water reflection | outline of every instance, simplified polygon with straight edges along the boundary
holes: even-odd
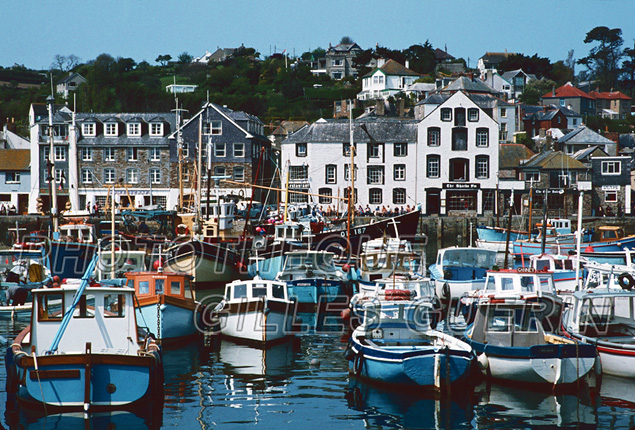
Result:
[[[595,427],[597,419],[593,400],[583,391],[572,394],[555,394],[510,386],[491,383],[484,383],[475,388],[476,404],[474,408],[476,419],[476,428],[490,429],[495,428],[520,428],[585,426],[590,425]]]
[[[633,380],[605,375],[602,379],[602,384],[600,388],[600,400],[598,406],[598,427],[607,429],[630,428],[635,428],[635,385]]]
[[[437,395],[430,392],[425,394],[419,393],[413,390],[403,391],[360,381],[352,378],[346,392],[346,399],[350,408],[361,412],[365,428],[373,429],[394,428],[423,429],[470,428],[473,413],[467,392],[457,392],[450,395]]]

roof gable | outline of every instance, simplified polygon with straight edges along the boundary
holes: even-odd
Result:
[[[30,162],[30,149],[0,149],[0,171],[22,171],[29,170]]]
[[[577,97],[590,99],[594,99],[593,96],[575,87],[569,83],[568,83],[560,87],[555,90],[555,96],[552,90],[541,97],[544,98],[575,98]]]

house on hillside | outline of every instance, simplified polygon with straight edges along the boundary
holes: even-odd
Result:
[[[30,187],[30,149],[0,149],[0,205],[4,205],[5,208],[16,207],[16,214],[28,214],[28,203]]]
[[[617,155],[617,144],[611,140],[605,137],[583,125],[566,134],[557,141],[561,149],[567,154],[571,155],[581,149],[584,149],[593,146],[598,146],[608,154],[611,155]]]
[[[575,87],[570,82],[543,95],[541,105],[550,105],[552,104],[572,110],[584,116],[589,115],[596,116],[596,101],[595,97]]]
[[[394,96],[401,92],[403,92],[421,76],[418,73],[408,68],[408,63],[404,66],[393,60],[390,59],[374,69],[362,78],[362,90],[357,96],[358,100],[389,99],[389,97]]]
[[[595,98],[596,102],[597,115],[605,118],[616,119],[625,119],[626,117],[631,115],[632,99],[619,91],[607,92],[600,92],[592,91],[588,94]]]
[[[362,51],[361,47],[355,43],[341,43],[333,47],[330,44],[325,56],[325,66],[326,72],[333,80],[340,80],[346,77],[350,76],[356,79],[358,73],[357,69],[353,66],[353,59],[357,57]]]
[[[56,87],[56,93],[62,95],[64,99],[68,99],[71,92],[75,91],[81,84],[85,84],[87,81],[83,76],[78,73],[70,72],[67,76],[57,82]]]
[[[528,137],[533,138],[540,135],[545,136],[545,130],[554,128],[561,129],[566,129],[568,125],[568,121],[563,112],[558,109],[548,109],[546,106],[542,109],[526,115],[523,119],[523,125]]]
[[[510,98],[516,100],[517,100],[521,93],[522,94],[525,89],[526,85],[532,80],[536,80],[537,79],[535,75],[526,73],[521,69],[510,71],[505,72],[501,75],[504,80],[510,83],[511,87],[510,92]]]
[[[630,163],[631,157],[627,156],[600,156],[591,156],[591,165],[593,188],[593,208],[596,209],[602,206],[605,213],[610,212],[616,215],[620,212],[622,213],[631,214],[631,176]]]
[[[480,72],[481,79],[483,79],[486,71],[489,70],[497,71],[497,68],[500,63],[510,56],[518,54],[513,53],[503,52],[486,52],[483,56],[479,58],[477,64],[477,68]]]

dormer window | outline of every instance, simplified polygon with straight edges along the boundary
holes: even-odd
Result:
[[[96,134],[96,124],[91,122],[92,123],[86,123],[82,124],[82,131],[84,136],[95,136]]]
[[[150,124],[150,136],[154,136],[155,137],[160,136],[158,137],[163,136],[163,123],[154,123]]]
[[[105,126],[105,136],[111,137],[115,137],[118,136],[118,129],[117,125],[119,124],[112,122],[114,123],[106,123]]]
[[[141,136],[141,124],[139,123],[128,123],[127,126],[128,130],[127,131],[128,136],[139,137]]]

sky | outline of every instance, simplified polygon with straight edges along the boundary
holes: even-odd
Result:
[[[487,52],[515,52],[549,58],[553,62],[565,59],[572,48],[576,59],[586,56],[593,45],[583,43],[587,32],[598,25],[622,29],[625,46],[633,47],[635,36],[635,0],[395,0],[391,1],[305,0],[42,0],[0,0],[0,21],[2,25],[2,41],[0,45],[0,67],[10,67],[17,63],[33,69],[50,69],[55,55],[75,55],[84,63],[103,53],[153,64],[159,55],[168,54],[175,59],[184,51],[195,57],[218,48],[253,47],[264,57],[284,50],[293,55],[339,43],[343,36],[349,36],[363,49],[379,46],[401,50],[428,40],[435,48],[445,49],[456,58],[464,58],[470,67],[475,67],[477,60]]]

